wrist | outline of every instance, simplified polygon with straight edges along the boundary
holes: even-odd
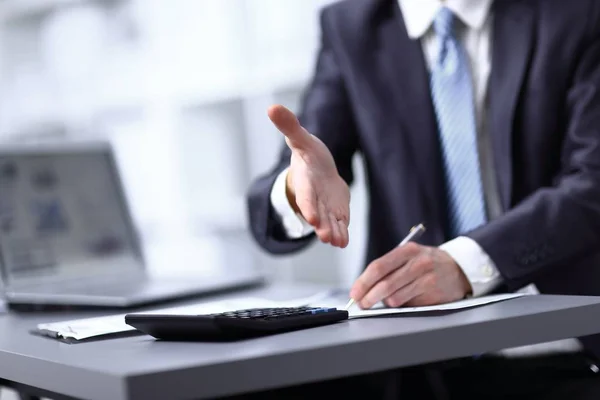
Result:
[[[468,237],[458,237],[441,245],[440,249],[445,250],[460,268],[470,284],[473,297],[478,297],[486,294],[496,286],[502,278],[493,261],[478,243]]]
[[[467,276],[464,272],[462,268],[455,262],[455,265],[457,269],[458,270],[460,283],[462,287],[465,297],[471,297],[473,294],[473,288]]]

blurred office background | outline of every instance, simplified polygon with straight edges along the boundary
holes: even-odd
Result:
[[[108,139],[115,148],[129,201],[152,264],[172,270],[224,268],[234,264],[254,263],[273,279],[283,281],[296,280],[349,286],[362,268],[366,201],[362,166],[356,158],[357,183],[352,190],[351,246],[342,251],[317,243],[307,251],[291,257],[272,257],[259,250],[248,233],[245,194],[250,181],[272,167],[283,141],[281,135],[272,127],[266,115],[267,106],[278,102],[296,111],[313,70],[319,42],[319,10],[332,0],[0,0],[0,141],[6,142]]]

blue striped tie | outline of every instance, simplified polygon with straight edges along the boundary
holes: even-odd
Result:
[[[434,26],[439,45],[438,58],[432,67],[431,78],[431,92],[438,123],[447,184],[451,237],[465,233],[485,223],[486,217],[480,169],[478,157],[472,81],[467,57],[464,50],[454,35],[454,16],[450,10],[443,7],[435,18]]]

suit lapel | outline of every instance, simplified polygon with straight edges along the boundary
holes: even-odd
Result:
[[[504,1],[496,1],[494,11],[494,16],[492,62],[492,68],[489,85],[490,113],[490,123],[495,166],[503,208],[507,210],[511,207],[513,173],[512,146],[513,125],[516,107],[527,67],[529,62],[533,38],[533,11],[528,3],[524,2]]]
[[[420,41],[409,39],[397,1],[392,1],[390,13],[386,11],[385,16],[378,25],[375,49],[375,66],[381,86],[381,93],[387,93],[385,99],[389,103],[383,105],[388,112],[385,117],[393,125],[389,135],[384,138],[391,149],[405,146],[409,150],[402,153],[410,156],[409,160],[396,157],[394,167],[405,168],[410,165],[414,165],[418,186],[414,188],[420,197],[424,210],[423,214],[427,216],[430,230],[433,239],[439,242],[445,241],[446,217],[443,172],[437,132],[437,125],[430,94],[429,74],[424,58]]]

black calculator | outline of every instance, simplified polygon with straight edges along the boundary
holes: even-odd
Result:
[[[250,338],[321,326],[336,323],[348,319],[348,312],[334,308],[322,307],[295,307],[289,308],[279,307],[277,308],[258,308],[203,315],[171,315],[149,314],[128,314],[124,317],[126,323],[140,331],[161,340],[209,341],[232,340]]]

